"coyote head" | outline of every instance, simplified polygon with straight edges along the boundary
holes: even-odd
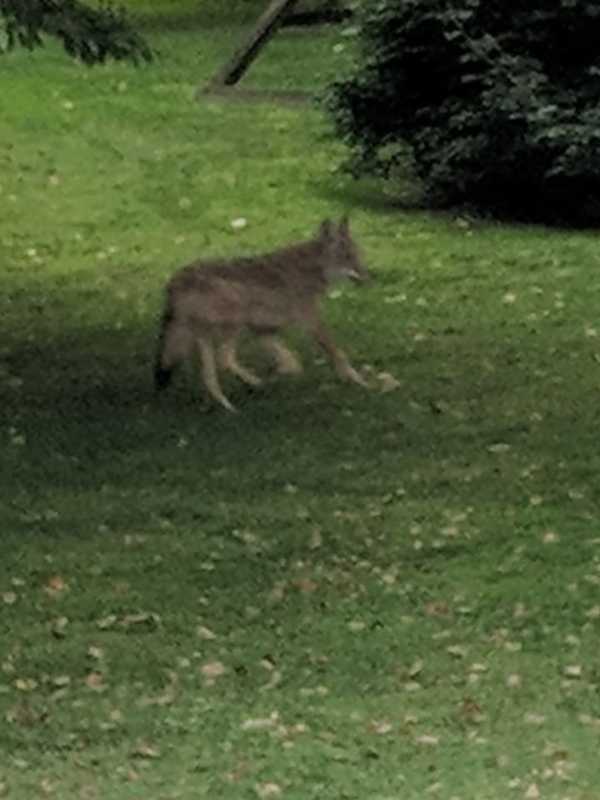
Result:
[[[318,235],[318,239],[323,248],[324,275],[328,282],[346,279],[350,279],[357,282],[365,282],[370,280],[370,274],[363,262],[358,246],[352,236],[349,225],[348,217],[344,216],[338,224],[334,223],[327,219],[321,224]]]

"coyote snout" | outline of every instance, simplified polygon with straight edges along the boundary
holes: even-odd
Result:
[[[344,278],[363,283],[370,278],[350,231],[348,219],[344,217],[337,225],[325,219],[314,238],[260,256],[217,261],[197,261],[179,270],[167,284],[166,308],[163,314],[155,371],[156,390],[168,387],[173,369],[196,350],[200,354],[203,380],[210,395],[231,412],[236,410],[222,391],[218,378],[218,367],[231,371],[247,384],[258,386],[261,379],[237,361],[237,338],[244,329],[252,332],[272,357],[280,374],[300,373],[302,368],[297,356],[286,347],[277,335],[284,328],[296,325],[309,332],[324,350],[341,378],[366,386],[366,382],[352,366],[346,354],[338,348],[320,317],[319,301],[333,282]]]

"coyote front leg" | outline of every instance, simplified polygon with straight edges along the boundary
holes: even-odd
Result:
[[[223,393],[219,383],[215,360],[214,349],[212,343],[202,338],[198,337],[197,342],[198,349],[200,353],[202,374],[203,380],[209,394],[228,410],[235,413],[236,409]]]
[[[366,388],[370,388],[368,384],[362,377],[353,367],[344,351],[337,347],[331,335],[325,326],[321,321],[317,321],[313,329],[313,335],[317,342],[324,350],[330,359],[338,376],[343,379],[356,383]]]

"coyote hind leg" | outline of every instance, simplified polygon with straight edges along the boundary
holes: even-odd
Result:
[[[156,391],[165,390],[171,381],[172,374],[177,365],[188,357],[193,345],[193,340],[189,331],[183,326],[178,324],[170,314],[164,313],[154,367],[154,382]]]
[[[213,344],[209,341],[202,338],[197,338],[197,344],[201,359],[201,368],[203,381],[209,394],[230,412],[236,412],[235,408],[230,402],[224,394],[219,383]]]
[[[268,351],[273,357],[275,361],[277,372],[283,375],[298,375],[303,371],[301,363],[296,355],[283,344],[280,339],[273,335],[260,335],[260,342],[264,349]]]
[[[237,360],[236,345],[235,338],[222,343],[219,354],[221,366],[234,374],[247,384],[257,387],[262,384],[261,379],[250,370],[242,366]]]

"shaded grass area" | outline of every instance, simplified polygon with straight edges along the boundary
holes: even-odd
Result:
[[[151,33],[162,59],[153,67],[81,70],[56,50],[6,56],[0,126],[0,255],[5,289],[0,298],[1,483],[0,524],[0,792],[16,797],[195,798],[199,797],[380,798],[553,798],[591,800],[598,797],[599,678],[598,385],[596,235],[497,225],[394,208],[372,185],[351,183],[335,169],[342,155],[318,111],[193,101],[194,92],[239,37],[240,29]],[[164,282],[175,268],[195,257],[258,252],[310,234],[321,218],[348,210],[377,281],[367,290],[342,287],[326,303],[326,316],[359,366],[395,376],[402,385],[389,394],[341,385],[303,338],[291,337],[307,367],[298,380],[274,380],[258,392],[228,381],[227,393],[243,412],[235,418],[203,405],[193,369],[178,376],[174,390],[157,402],[149,379]],[[337,65],[332,31],[301,41],[312,71],[298,58],[298,36],[281,34],[247,78],[256,85],[316,89]],[[269,368],[248,341],[244,358],[263,374]],[[230,223],[241,216],[249,223],[237,232]]]

